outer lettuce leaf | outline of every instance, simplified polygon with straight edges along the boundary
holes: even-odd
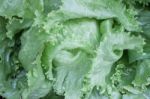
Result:
[[[19,53],[19,58],[22,64],[26,70],[29,70],[33,68],[32,64],[35,60],[38,55],[42,50],[44,46],[44,41],[45,43],[47,36],[48,38],[48,34],[45,33],[44,30],[39,30],[39,28],[35,27],[30,28],[28,31],[25,32],[21,38],[21,42],[22,44],[21,49]]]
[[[23,0],[12,0],[14,1],[6,0],[1,0],[0,3],[0,15],[3,16],[10,17],[15,15],[20,16],[22,12],[23,8],[22,9],[23,4]]]
[[[138,65],[137,63],[136,74],[135,78],[133,82],[133,84],[136,86],[142,87],[140,86],[144,87],[145,85],[149,85],[150,84],[149,81],[150,71],[149,73],[150,69],[150,60],[148,59],[146,59],[142,61],[139,61]]]
[[[32,19],[36,17],[35,15],[37,15],[34,13],[38,12],[42,13],[44,10],[44,4],[43,0],[38,0],[34,1],[28,0],[24,0],[23,7],[22,5],[23,11],[23,15],[22,16],[23,18]]]
[[[147,90],[139,94],[135,94],[129,93],[125,95],[123,95],[122,99],[149,99],[150,97],[150,89],[148,88]]]
[[[141,25],[143,29],[143,33],[141,34],[143,34],[148,38],[150,38],[150,31],[149,33],[150,29],[150,11],[148,10],[143,10],[139,12],[138,19],[140,21],[140,25]]]
[[[23,19],[12,18],[9,22],[6,27],[8,31],[7,31],[6,35],[7,33],[7,37],[10,37],[8,38],[13,39],[16,34],[23,31],[31,26],[32,22],[32,20],[26,19],[25,20]]]
[[[6,33],[5,35],[6,29],[6,24],[7,20],[5,18],[1,17],[0,18],[0,43],[2,43],[2,42],[6,37]]]
[[[49,13],[47,20],[49,20],[45,23],[45,27],[44,27],[48,32],[53,24],[59,22],[65,21],[71,19],[82,18],[86,17],[90,18],[103,19],[112,18],[116,18],[127,30],[132,31],[139,31],[139,27],[138,26],[137,21],[135,21],[134,16],[135,15],[134,11],[128,9],[128,11],[123,5],[121,0],[104,0],[106,1],[100,0],[81,0],[62,0],[62,6],[60,6],[60,9],[56,11],[51,11],[53,12]]]
[[[142,25],[143,31],[141,34],[145,39],[145,44],[143,50],[143,52],[137,52],[136,50],[130,51],[129,52],[129,58],[130,62],[133,62],[137,60],[141,60],[145,59],[150,58],[150,44],[149,46],[150,40],[150,11],[148,10],[143,10],[139,12],[139,18],[138,19],[140,22],[141,27]]]
[[[17,77],[12,79],[8,78],[10,79],[4,82],[3,83],[3,87],[1,95],[7,99],[16,99],[21,98],[21,93],[23,89],[27,87],[26,84],[27,84],[27,80],[25,74],[25,72],[24,71],[20,71],[22,72],[18,73]]]
[[[0,19],[0,46],[1,44],[0,49],[0,95],[1,95],[8,99],[16,99],[20,98],[20,96],[21,92],[20,92],[19,88],[23,88],[20,86],[24,86],[24,84],[26,81],[24,74],[24,72],[20,67],[19,69],[20,64],[18,60],[17,55],[19,47],[17,49],[17,45],[19,42],[18,39],[20,38],[15,39],[18,41],[17,43],[14,39],[11,40],[6,37],[6,25],[8,21],[4,18],[2,16]],[[16,52],[13,51],[15,50]]]
[[[14,1],[10,0],[1,0],[0,3],[0,15],[3,16],[8,17],[6,18],[11,18],[13,16],[28,18],[33,18],[34,16],[35,11],[38,10],[40,12],[44,10],[43,0],[37,0],[33,2],[34,1],[26,0],[20,0],[22,1],[18,0],[12,0]]]
[[[58,10],[61,4],[62,4],[61,0],[44,0],[44,12],[47,14],[51,12],[53,10]]]
[[[4,62],[5,58],[4,58],[6,47],[6,46],[8,42],[4,41],[6,37],[6,33],[5,35],[6,29],[6,20],[2,17],[0,17],[0,46],[1,44],[0,49],[0,86],[3,87],[3,83],[6,77],[5,73],[6,74],[5,72],[8,72],[4,70],[6,69],[4,68],[8,68],[4,65],[5,63]],[[0,89],[1,91],[1,87]]]
[[[99,86],[101,87],[101,91],[103,92],[105,91],[107,87],[107,83],[106,78],[110,72],[113,64],[118,60],[120,59],[123,53],[123,50],[128,49],[128,50],[135,49],[142,49],[143,43],[144,45],[144,41],[141,37],[129,36],[131,35],[124,32],[112,32],[114,31],[106,33],[103,39],[100,44],[100,45],[97,50],[95,58],[94,57],[93,62],[91,70],[89,77],[90,81],[92,87]],[[103,27],[103,24],[107,24],[107,21],[104,21],[102,24]],[[103,30],[103,32],[108,32],[105,30]],[[108,25],[107,25],[108,27],[110,26]]]
[[[24,89],[22,94],[22,98],[25,99],[38,99],[42,97],[43,97],[48,94],[51,89],[52,85],[52,83],[46,79],[41,66],[41,58],[40,54],[39,54],[33,64],[34,65],[35,65],[33,69],[30,70],[27,74],[28,84],[27,88]]]

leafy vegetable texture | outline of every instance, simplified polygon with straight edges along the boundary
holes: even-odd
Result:
[[[5,99],[150,99],[150,0],[0,0],[0,95]]]

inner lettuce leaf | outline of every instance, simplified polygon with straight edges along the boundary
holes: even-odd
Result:
[[[52,45],[52,43],[51,42],[47,44],[46,50],[47,54],[43,54],[47,56],[49,63],[52,62],[56,68],[56,81],[54,85],[54,89],[56,90],[58,94],[63,94],[65,90],[65,93],[66,99],[70,99],[71,98],[76,99],[80,99],[80,98],[82,95],[81,89],[83,88],[83,83],[85,75],[87,74],[90,68],[91,59],[93,51],[99,43],[98,36],[99,38],[97,22],[95,20],[83,19],[82,20],[70,21],[64,23],[63,26],[64,26],[62,34],[64,34],[61,36],[64,36],[64,39],[60,39],[63,41],[59,41],[59,40]],[[89,30],[87,32],[87,26]],[[64,35],[68,34],[69,35],[65,36]],[[53,53],[49,52],[52,51]],[[47,61],[44,62],[48,63]],[[49,65],[47,64],[46,63],[47,66],[46,67]],[[78,31],[75,30],[79,29],[78,30]],[[47,58],[46,57],[42,57],[45,58]],[[71,79],[74,78],[74,80]]]

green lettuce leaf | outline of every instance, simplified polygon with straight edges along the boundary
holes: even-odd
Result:
[[[52,11],[52,12],[48,14],[47,22],[46,22],[44,27],[48,32],[52,25],[53,24],[58,22],[62,22],[71,19],[82,18],[86,17],[90,18],[103,19],[112,18],[116,18],[127,30],[132,31],[139,31],[138,23],[137,22],[134,18],[135,12],[132,10],[126,9],[122,3],[122,1],[120,0],[104,0],[106,1],[100,0],[93,0],[95,1],[89,0],[81,0],[83,1],[77,0],[62,0],[62,5],[61,5],[59,10],[55,11]]]
[[[150,11],[148,10],[142,10],[139,12],[138,19],[139,21],[142,28],[143,28],[143,32],[141,34],[145,39],[145,44],[143,48],[143,52],[137,52],[136,50],[130,51],[129,52],[129,58],[130,62],[133,62],[137,60],[149,59],[150,57],[150,44],[149,46],[150,40]]]
[[[150,72],[149,74],[150,66],[150,60],[148,59],[141,61],[138,62],[136,70],[136,75],[134,80],[133,83],[135,86],[139,86],[140,88],[140,86],[144,87],[145,85],[149,85],[149,80]]]
[[[70,99],[71,98],[76,99],[80,99],[80,98],[83,94],[84,93],[80,90],[84,87],[83,84],[84,78],[88,72],[90,68],[91,60],[92,54],[94,49],[95,49],[99,42],[98,43],[98,38],[99,34],[98,33],[98,29],[97,24],[95,20],[83,19],[84,20],[69,21],[64,23],[64,30],[62,34],[66,35],[63,41],[62,41],[54,46],[55,50],[56,51],[53,50],[52,45],[49,45],[49,51],[53,51],[53,54],[45,54],[48,55],[52,55],[48,58],[52,60],[53,57],[54,59],[53,63],[55,67],[56,65],[56,81],[54,87],[57,93],[62,94],[65,92],[65,95],[66,99]],[[87,31],[87,26],[89,29],[89,31]],[[78,31],[75,30],[79,29],[78,30]],[[55,57],[53,56],[54,54],[55,56]],[[74,78],[74,80],[71,79]]]
[[[150,72],[149,74],[150,59],[150,19],[149,0],[104,0],[31,0],[0,0],[0,95],[7,99],[21,99],[19,98],[28,99],[149,99],[150,96],[149,91],[149,81]]]
[[[144,40],[140,37],[130,36],[130,34],[128,34],[122,31],[123,32],[106,32],[108,31],[106,30],[101,31],[104,32],[106,31],[105,36],[104,36],[102,41],[101,41],[100,45],[97,49],[95,59],[94,57],[93,62],[91,70],[89,77],[90,81],[92,87],[96,86],[100,86],[102,92],[105,91],[105,90],[107,86],[106,78],[110,72],[113,64],[118,60],[120,59],[123,53],[123,50],[128,49],[128,50],[137,49],[142,49],[143,43],[144,45]],[[102,23],[102,27],[105,24],[107,24],[107,21],[105,21]],[[105,25],[109,27],[110,27],[111,24]],[[106,27],[105,29],[107,29]]]
[[[46,39],[48,36],[49,35],[45,33],[44,30],[41,29],[40,31],[37,27],[32,27],[34,28],[31,28],[23,34],[21,38],[21,42],[22,44],[21,49],[19,53],[19,58],[22,64],[26,70],[31,70],[29,69],[33,68],[32,64],[35,60],[39,53],[41,53],[42,50],[44,46],[44,43]]]
[[[42,97],[43,97],[48,94],[52,87],[52,83],[46,79],[41,66],[41,58],[40,54],[39,54],[33,64],[34,66],[35,64],[34,68],[27,73],[27,80],[28,86],[23,90],[22,94],[22,98],[25,99],[38,99]]]

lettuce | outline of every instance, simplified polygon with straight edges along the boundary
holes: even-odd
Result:
[[[7,99],[149,99],[150,97],[149,79],[150,73],[150,18],[149,0],[104,0],[38,0],[34,1],[28,0],[1,0],[0,3],[0,96],[1,96]]]

